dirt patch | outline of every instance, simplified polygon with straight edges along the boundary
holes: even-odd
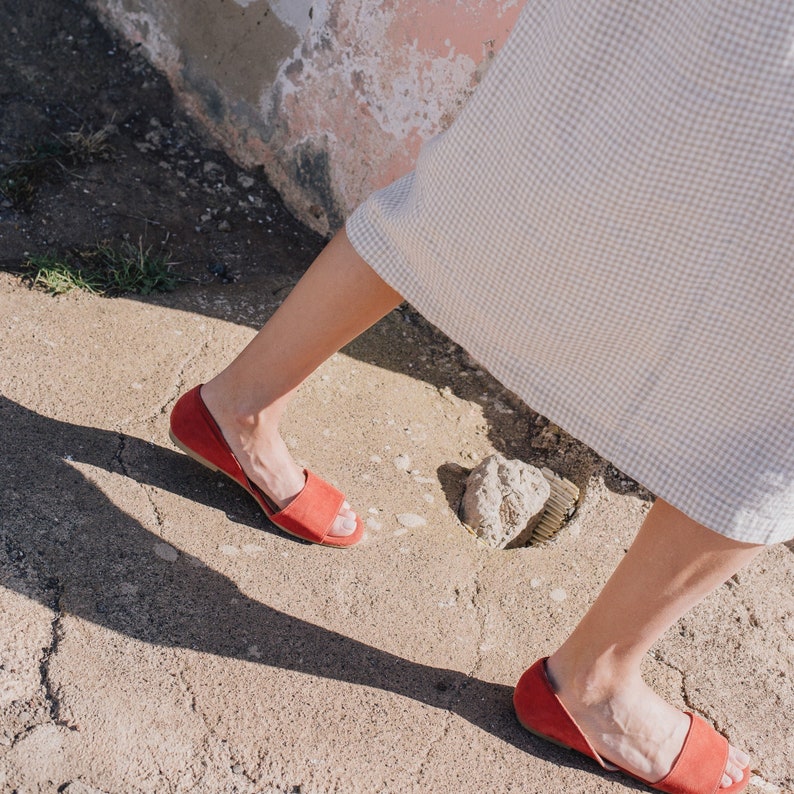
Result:
[[[287,212],[261,172],[242,171],[198,131],[177,107],[167,82],[151,68],[139,51],[111,37],[84,4],[73,0],[34,0],[21,6],[13,0],[0,0],[0,13],[6,22],[0,29],[0,175],[13,178],[15,166],[33,164],[22,176],[30,188],[20,196],[7,186],[0,198],[0,267],[17,272],[28,256],[93,246],[100,242],[128,240],[168,252],[175,272],[185,280],[204,282],[255,279],[260,272],[305,267],[322,245],[322,240],[302,226]],[[70,138],[103,134],[106,149],[74,158],[67,149]]]

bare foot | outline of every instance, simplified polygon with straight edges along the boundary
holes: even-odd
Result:
[[[211,381],[201,387],[201,397],[222,432],[227,443],[248,477],[280,509],[285,508],[303,489],[305,482],[303,471],[293,460],[278,431],[278,424],[284,409],[282,405],[277,405],[255,415],[234,413],[229,403]],[[345,501],[328,535],[345,538],[356,530],[356,515]]]
[[[690,718],[666,702],[648,687],[639,675],[621,675],[613,680],[609,676],[593,673],[586,677],[567,676],[552,655],[547,664],[547,674],[558,696],[602,759],[647,782],[654,783],[666,777],[680,753],[690,725]],[[741,780],[750,759],[745,753],[730,746],[727,765],[721,784],[724,789]]]

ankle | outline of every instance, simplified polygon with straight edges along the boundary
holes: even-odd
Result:
[[[201,395],[208,409],[220,426],[227,431],[243,437],[257,436],[261,438],[272,437],[278,434],[279,424],[288,400],[284,398],[265,405],[258,401],[252,401],[249,394],[236,392],[226,388],[216,378],[201,387]]]
[[[634,684],[642,681],[638,663],[631,657],[611,649],[596,655],[569,654],[564,646],[547,660],[547,674],[551,683],[563,700],[573,700],[584,706],[593,706],[611,700],[620,692],[624,692]]]

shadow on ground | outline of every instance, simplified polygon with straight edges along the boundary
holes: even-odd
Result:
[[[9,499],[4,542],[7,562],[0,568],[0,584],[43,603],[60,615],[71,614],[144,642],[252,661],[247,649],[253,643],[260,649],[260,664],[388,691],[458,715],[478,728],[530,754],[576,768],[588,768],[587,762],[527,735],[514,719],[511,703],[512,688],[470,677],[460,672],[416,663],[292,616],[247,597],[231,580],[183,553],[173,563],[158,559],[151,551],[162,540],[112,503],[74,464],[85,464],[129,477],[140,484],[166,490],[234,515],[232,519],[268,531],[279,531],[236,495],[206,487],[212,476],[184,456],[134,437],[48,418],[0,396],[0,426],[6,439],[13,433],[15,441],[0,464]],[[122,450],[125,460],[135,460],[134,471],[119,463]],[[121,595],[132,583],[136,595],[126,598]]]

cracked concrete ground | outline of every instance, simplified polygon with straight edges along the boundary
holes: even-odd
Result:
[[[31,209],[0,206],[0,266],[18,268],[29,252],[80,249],[104,238],[172,247],[179,275],[192,281],[166,297],[110,300],[79,293],[52,299],[0,271],[0,792],[188,792],[347,793],[616,792],[643,788],[521,731],[510,712],[511,687],[526,666],[562,641],[620,559],[649,506],[648,495],[585,448],[516,402],[456,348],[408,310],[396,311],[323,367],[302,389],[286,424],[286,439],[297,457],[344,489],[368,523],[365,541],[347,552],[304,545],[269,526],[246,493],[184,458],[167,441],[167,415],[177,396],[224,365],[277,306],[319,243],[290,219],[260,175],[243,172],[197,137],[161,80],[135,52],[110,39],[81,0],[0,0],[0,83],[0,159],[4,165],[55,136],[113,126],[113,158],[86,163],[38,186]],[[668,698],[705,716],[754,758],[753,792],[792,790],[793,553],[783,546],[771,550],[663,636],[647,660],[647,678]],[[585,495],[577,515],[550,547],[495,552],[479,547],[456,520],[461,470],[494,451],[551,468],[577,483]],[[407,512],[424,521],[407,528],[396,517]]]
[[[22,792],[424,792],[619,792],[644,788],[521,731],[510,709],[511,688],[524,668],[563,639],[622,556],[650,504],[648,495],[586,449],[518,405],[452,345],[409,312],[398,310],[326,364],[301,388],[284,432],[295,456],[344,489],[368,523],[361,545],[346,552],[302,544],[269,526],[246,493],[179,454],[167,440],[167,414],[180,392],[209,377],[244,344],[276,305],[284,273],[227,285],[190,285],[164,298],[110,300],[78,293],[53,299],[0,272],[0,413],[3,431],[0,467],[0,790]],[[701,713],[754,758],[753,792],[791,791],[792,777],[794,553],[778,545],[722,587],[658,641],[646,664],[647,679],[669,700]],[[495,552],[479,546],[456,520],[460,466],[468,467],[494,450],[548,464],[582,486],[585,496],[576,516],[548,547]],[[403,512],[419,515],[425,523],[408,529],[396,520]]]

